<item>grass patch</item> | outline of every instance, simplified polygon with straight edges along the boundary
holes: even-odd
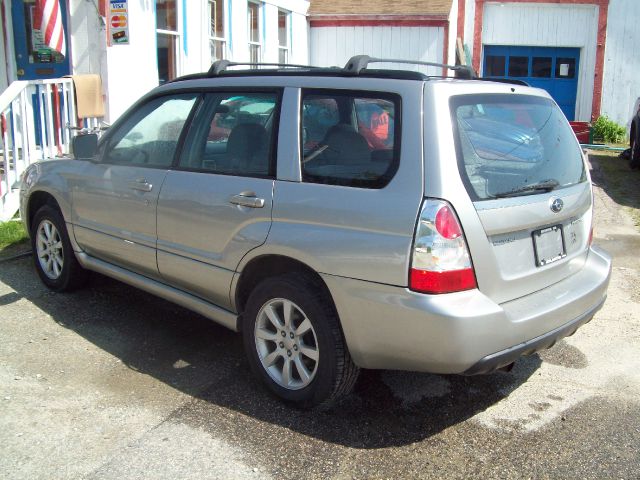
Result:
[[[16,247],[26,245],[28,238],[22,222],[13,220],[12,221],[0,222],[0,254],[4,254],[6,250],[12,250]]]
[[[603,183],[602,187],[613,200],[622,207],[631,217],[636,227],[640,228],[640,171],[630,169],[628,161],[618,158],[618,153],[606,152],[599,152],[596,154],[590,154],[590,160],[598,165],[603,178]]]

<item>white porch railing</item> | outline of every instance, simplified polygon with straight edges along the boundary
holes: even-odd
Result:
[[[47,159],[61,158],[70,153],[70,144],[77,125],[75,98],[73,83],[70,77],[46,80],[14,81],[0,96],[0,140],[1,144],[0,171],[0,221],[8,220],[17,212],[19,204],[19,183],[21,175],[28,165],[34,162]],[[84,121],[81,127],[98,128],[98,119],[92,118]]]

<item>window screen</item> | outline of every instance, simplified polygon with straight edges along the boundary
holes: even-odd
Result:
[[[247,22],[249,46],[249,57],[251,63],[256,63],[260,61],[261,57],[261,38],[260,15],[260,4],[252,2],[248,2],[247,11]]]
[[[159,83],[162,84],[177,77],[179,70],[179,55],[180,33],[178,29],[178,9],[176,0],[156,0],[156,40]]]

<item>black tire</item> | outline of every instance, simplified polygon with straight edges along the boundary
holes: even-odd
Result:
[[[292,273],[267,279],[258,284],[249,296],[243,316],[243,338],[245,350],[253,373],[263,382],[270,391],[283,400],[299,408],[309,408],[321,405],[326,406],[351,391],[358,377],[359,369],[352,361],[346,345],[335,308],[321,286],[303,274]],[[313,335],[311,343],[317,342],[317,361],[311,361],[311,369],[315,368],[313,377],[306,386],[286,388],[276,381],[263,365],[256,337],[256,324],[260,325],[260,318],[264,319],[263,308],[281,300],[292,302],[311,323],[312,328],[306,336]],[[298,372],[298,383],[304,385],[299,368],[289,359],[292,377]],[[292,313],[291,324],[301,321],[301,315],[295,321]],[[268,340],[267,344],[273,343],[273,348],[278,349],[275,341]],[[303,347],[301,343],[298,355],[302,358]],[[283,353],[281,357],[283,365],[287,359]],[[280,367],[277,363],[273,365],[277,372]],[[291,350],[298,352],[298,347],[294,345]],[[291,342],[298,342],[297,334],[294,341],[293,336]],[[275,329],[276,334],[282,333]]]
[[[640,113],[632,121],[630,132],[630,146],[631,150],[630,155],[629,165],[631,169],[636,169],[640,168]]]
[[[60,212],[56,209],[48,205],[43,205],[36,213],[33,219],[30,232],[34,263],[38,274],[43,283],[52,290],[60,292],[65,291],[70,291],[78,288],[85,284],[88,276],[88,272],[80,266],[73,251],[69,238],[65,222]],[[59,274],[52,276],[47,274],[43,265],[44,260],[41,261],[38,248],[38,237],[40,228],[46,222],[52,224],[58,235],[62,248],[57,250],[58,256],[61,252],[62,264]],[[43,258],[49,258],[46,254]]]

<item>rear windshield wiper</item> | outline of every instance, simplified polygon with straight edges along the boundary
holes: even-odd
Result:
[[[493,198],[503,198],[508,197],[517,196],[521,194],[544,192],[548,192],[554,190],[560,185],[558,181],[550,179],[537,183],[526,185],[522,187],[512,190],[505,192],[501,192],[496,194],[491,197]]]

